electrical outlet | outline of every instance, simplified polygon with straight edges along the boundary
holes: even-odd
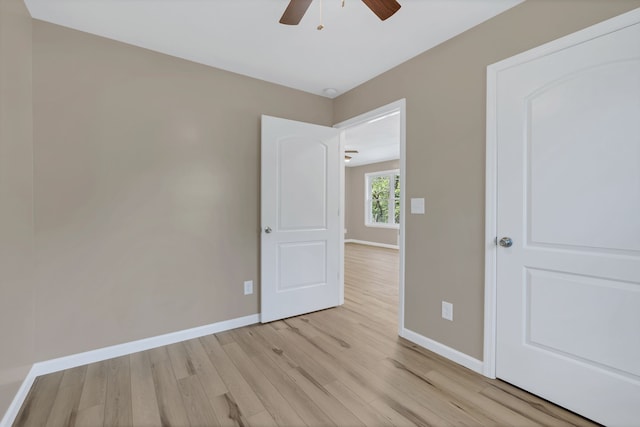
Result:
[[[251,281],[244,281],[244,295],[248,295],[253,294],[253,281],[249,280]]]
[[[453,304],[445,301],[442,301],[442,318],[447,319],[445,320],[453,321]]]

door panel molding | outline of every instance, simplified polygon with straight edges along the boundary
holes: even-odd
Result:
[[[487,126],[485,328],[485,375],[497,377],[603,424],[632,425],[640,414],[637,403],[640,393],[637,330],[640,320],[640,259],[639,255],[640,221],[632,214],[640,209],[640,176],[635,159],[640,155],[637,94],[640,89],[640,9],[631,12],[488,67],[487,74]]]
[[[497,83],[499,74],[504,70],[551,54],[622,29],[640,22],[640,9],[636,9],[548,43],[493,64],[487,67],[487,91],[486,166],[485,213],[485,279],[484,352],[483,356],[484,366],[484,375],[490,378],[496,378],[497,293],[497,247],[496,243],[497,233],[497,112]]]
[[[341,304],[342,282],[340,267],[342,257],[340,241],[342,218],[338,200],[340,184],[339,168],[341,161],[339,146],[339,132],[334,128],[263,115],[261,136],[261,281],[260,286],[261,322],[267,322],[337,306]]]

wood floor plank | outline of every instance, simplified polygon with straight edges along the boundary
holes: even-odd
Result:
[[[489,380],[490,387],[494,387],[506,393],[526,402],[537,409],[539,411],[551,415],[556,418],[563,420],[572,425],[583,427],[592,427],[596,425],[594,423],[572,412],[566,410],[552,403],[541,398],[509,384],[498,380]],[[486,388],[482,391],[485,392]]]
[[[378,399],[370,403],[371,406],[375,407],[377,411],[391,423],[395,426],[400,427],[411,427],[416,426],[422,424],[417,424],[408,418],[404,417],[401,413],[397,411],[388,405],[386,401],[382,399]]]
[[[255,325],[250,327],[253,334],[257,339],[250,343],[241,339],[237,342],[242,346],[251,345],[256,349],[258,354],[264,354],[275,362],[281,370],[286,371],[291,368],[297,367],[298,363],[290,357],[289,353],[285,351],[269,340],[269,337],[279,338],[277,332],[282,329],[286,329],[287,327],[284,322],[280,323],[285,326],[278,329],[271,328],[271,324],[263,325]]]
[[[133,426],[132,411],[131,380],[130,371],[130,362],[129,355],[107,360],[107,382],[105,402],[104,424],[108,426]]]
[[[84,427],[124,425],[147,426],[317,426],[533,426],[537,425],[595,427],[594,423],[502,381],[489,379],[397,336],[398,274],[397,251],[348,243],[345,247],[345,302],[343,306],[265,324],[259,324],[162,347],[37,378],[13,425],[17,427],[75,425]]]
[[[510,409],[515,412],[523,415],[544,426],[563,427],[569,427],[574,425],[543,411],[541,407],[537,407],[526,401],[518,398],[499,389],[491,386],[489,386],[482,391],[481,394]]]
[[[213,365],[200,341],[195,339],[184,342],[184,344],[196,375],[200,378],[202,384],[207,396],[211,399],[228,392],[227,387],[215,366]]]
[[[368,402],[372,401],[380,397],[372,388],[370,374],[368,371],[365,373],[353,368],[353,363],[345,364],[342,363],[344,350],[330,342],[321,336],[317,336],[312,340],[317,344],[319,348],[323,348],[326,352],[317,351],[311,356],[319,364],[328,370],[332,370],[333,376],[358,394],[364,400]]]
[[[195,374],[195,368],[191,359],[186,350],[184,343],[180,342],[166,346],[176,379],[186,378]]]
[[[233,336],[233,331],[226,331],[215,334],[220,345],[223,345],[231,343],[235,341],[234,337]]]
[[[513,411],[505,406],[497,403],[491,399],[488,398],[467,388],[436,371],[431,371],[425,375],[430,382],[444,391],[451,394],[475,407],[476,410],[480,412],[484,411],[487,417],[496,421],[496,423],[504,425],[531,426],[541,425],[529,418]]]
[[[349,366],[350,371],[366,381],[368,388],[377,396],[376,400],[380,400],[384,402],[390,407],[404,417],[419,425],[446,425],[446,419],[423,405],[412,396],[411,392],[397,387],[392,384],[387,376],[382,376],[379,372],[370,370],[360,365],[352,363],[347,359],[340,357],[340,363]]]
[[[239,409],[241,418],[245,419],[266,410],[266,409],[254,391],[233,363],[222,347],[216,336],[210,335],[200,338],[200,340],[214,366],[218,367],[218,371],[230,392],[225,394],[228,404],[234,403]],[[230,343],[235,342],[229,334],[230,339],[224,341]],[[233,412],[234,407],[230,407],[231,414],[235,416]]]
[[[45,426],[53,405],[61,382],[64,375],[64,371],[54,373],[37,377],[14,423],[14,426]]]
[[[389,420],[373,406],[363,400],[355,393],[345,386],[340,381],[336,380],[325,387],[331,394],[333,396],[352,412],[363,424],[369,426],[393,426],[393,423]]]
[[[264,411],[260,413],[253,416],[248,419],[249,426],[254,427],[276,427],[283,424],[278,424],[273,418],[268,411]]]
[[[78,413],[78,409],[87,367],[85,364],[84,366],[73,368],[65,371],[57,392],[55,399],[47,420],[46,427],[54,427],[68,425],[75,425]]]
[[[104,424],[104,403],[88,407],[79,410],[75,425],[79,427],[102,427]]]
[[[364,426],[364,424],[339,401],[321,384],[307,372],[303,368],[299,368],[291,369],[288,374],[298,385],[308,397],[318,405],[332,420],[338,426]]]
[[[328,415],[321,410],[312,399],[309,398],[295,381],[283,370],[274,362],[272,358],[265,354],[252,357],[252,359],[256,365],[279,391],[296,412],[302,417],[306,425],[316,427],[331,426],[335,425]]]
[[[386,377],[388,383],[410,395],[424,406],[433,411],[452,425],[471,426],[495,424],[495,420],[488,417],[483,413],[476,410],[474,406],[466,405],[464,401],[455,398],[451,395],[442,392],[437,388],[424,376],[393,359],[389,358],[381,361],[375,372]]]
[[[231,393],[226,393],[216,397],[212,403],[213,408],[216,413],[220,422],[222,427],[245,427],[249,425],[249,423],[246,417],[241,411],[237,403]],[[266,409],[255,414],[255,415],[266,412]]]
[[[236,342],[223,345],[224,349],[248,383],[256,393],[270,415],[280,425],[304,425],[304,422],[292,407],[273,385],[255,365],[248,356]]]
[[[107,361],[102,361],[88,365],[86,373],[79,405],[79,410],[81,411],[86,408],[93,407],[97,405],[101,405],[104,407],[106,397],[107,379]]]
[[[163,426],[176,426],[189,425],[189,422],[181,395],[178,388],[177,382],[166,347],[157,348],[149,350],[148,353],[158,406],[161,422]]]
[[[315,347],[315,351],[327,351],[331,349],[343,352],[356,362],[365,366],[371,367],[375,367],[378,362],[386,357],[386,354],[379,350],[380,346],[376,345],[371,345],[360,339],[359,334],[347,325],[340,330],[312,320],[310,322],[318,333],[313,337],[307,337],[299,330],[283,330],[279,332],[283,334],[290,333],[295,333],[289,339],[298,343],[298,345],[307,350],[307,355],[311,349],[308,344]],[[317,344],[324,341],[325,346]]]
[[[198,377],[196,376],[189,376],[189,377],[178,379],[178,386],[183,399],[187,415],[191,426],[215,426],[221,424],[204,390]]]
[[[131,375],[132,411],[133,426],[157,426],[162,424],[155,388],[151,366],[149,359],[148,352],[140,352],[130,355]]]
[[[260,335],[255,332],[252,328],[239,328],[234,330],[230,331],[235,343],[241,344],[244,352],[250,357],[252,357],[262,353],[268,350],[268,345]]]
[[[269,328],[262,328],[257,331],[272,347],[278,349],[282,356],[286,357],[293,362],[294,367],[301,367],[312,374],[314,378],[322,384],[328,384],[336,379],[332,372],[319,364],[315,359],[309,358],[305,352],[301,351],[297,344],[292,343],[286,339],[289,332],[289,328],[276,330]]]

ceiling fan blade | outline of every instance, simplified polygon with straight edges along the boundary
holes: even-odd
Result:
[[[395,0],[362,0],[380,19],[384,21],[390,17],[398,11],[402,6]]]
[[[310,5],[313,0],[290,0],[290,2],[282,16],[279,22],[286,25],[298,25],[301,20],[305,14]]]

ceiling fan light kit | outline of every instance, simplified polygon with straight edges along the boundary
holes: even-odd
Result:
[[[290,1],[279,22],[286,25],[298,25],[304,16],[313,0],[290,0]],[[384,21],[396,13],[402,6],[395,0],[362,0],[363,2],[380,20]],[[316,29],[320,30],[324,28],[324,27],[321,22]],[[344,0],[342,0],[342,7],[344,7]]]
[[[345,162],[349,162],[353,157],[348,154],[358,154],[358,150],[345,150],[344,152],[345,154],[344,159],[345,157]]]

